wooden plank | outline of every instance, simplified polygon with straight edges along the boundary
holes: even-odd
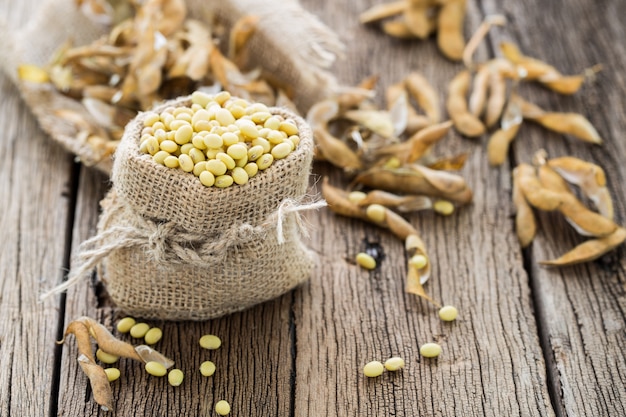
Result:
[[[557,257],[583,241],[557,213],[539,215],[539,235],[528,253],[532,286],[552,385],[557,415],[626,415],[626,391],[626,345],[625,318],[626,258],[623,246],[595,262],[579,266],[549,270],[537,266],[537,261]],[[544,147],[552,157],[571,155],[599,164],[606,170],[610,192],[615,200],[616,222],[626,224],[626,200],[624,194],[626,146],[622,135],[626,128],[626,110],[623,99],[626,88],[621,72],[626,64],[624,44],[615,40],[625,37],[623,22],[626,17],[626,10],[616,4],[600,4],[583,1],[569,2],[567,8],[553,7],[545,1],[509,2],[502,11],[498,2],[484,2],[487,12],[505,12],[512,22],[502,31],[495,31],[495,45],[504,37],[518,43],[524,53],[545,60],[567,74],[574,74],[600,62],[604,68],[595,82],[586,85],[573,97],[563,97],[540,88],[523,88],[524,96],[549,110],[578,112],[589,118],[604,139],[603,146],[591,146],[569,137],[551,133],[537,126],[523,126],[514,147],[515,162],[530,162],[533,152]]]
[[[170,387],[166,379],[153,377],[145,372],[142,364],[122,359],[118,364],[122,374],[120,380],[112,384],[117,415],[171,416],[176,415],[211,415],[215,403],[223,398],[230,403],[234,413],[249,415],[288,415],[291,409],[292,359],[293,334],[290,317],[293,294],[288,294],[275,300],[236,314],[204,322],[148,322],[163,329],[164,337],[155,348],[174,360],[186,376],[181,387]],[[94,416],[100,414],[88,388],[88,381],[76,362],[78,354],[73,338],[69,338],[63,349],[60,384],[59,411],[61,415],[75,415]],[[112,330],[123,314],[115,309],[101,286],[94,282],[84,281],[70,289],[67,298],[65,324],[83,315],[92,316]],[[79,188],[72,248],[74,252],[82,241],[95,234],[98,212],[98,203],[108,186],[101,174],[84,169]],[[216,334],[222,339],[223,345],[219,350],[212,352],[201,349],[197,341],[205,334]],[[200,364],[206,360],[212,360],[217,366],[216,374],[208,379],[199,373]],[[116,332],[120,338],[136,345],[144,342]]]
[[[307,217],[313,225],[313,246],[320,255],[319,268],[309,283],[296,296],[296,336],[297,342],[295,415],[398,415],[544,416],[553,414],[548,393],[545,367],[535,325],[531,295],[519,248],[512,231],[509,172],[488,169],[481,143],[451,134],[435,152],[441,156],[470,151],[469,160],[462,172],[475,193],[475,202],[447,219],[427,213],[410,218],[421,232],[435,263],[433,279],[426,285],[432,296],[459,307],[461,318],[453,323],[441,323],[434,308],[403,292],[405,258],[402,244],[386,233],[353,220],[338,218],[326,211]],[[420,70],[440,89],[442,99],[448,82],[461,66],[445,60],[437,51],[433,40],[422,42],[396,41],[373,29],[358,25],[357,14],[376,2],[363,1],[332,5],[306,1],[305,5],[338,31],[349,47],[346,59],[337,65],[337,74],[346,84],[354,84],[367,74],[381,74],[381,88],[399,80],[411,70]],[[386,254],[379,270],[369,273],[345,261],[364,249],[364,239],[377,240]],[[371,360],[384,360],[393,355],[404,356],[407,368],[397,375],[387,374],[370,381],[361,374],[362,365]],[[418,347],[426,341],[438,341],[445,351],[437,361],[419,357]],[[330,174],[334,184],[347,184],[347,179],[325,166],[318,165],[317,175]],[[467,28],[476,27],[482,18],[477,6],[470,3]]]
[[[58,146],[50,142],[38,128],[34,118],[21,102],[17,90],[4,75],[0,74],[0,122],[4,131],[0,146],[0,227],[3,235],[0,252],[0,392],[0,416],[45,415],[54,408],[55,384],[55,342],[58,336],[59,300],[54,298],[39,303],[39,294],[61,281],[65,260],[68,212],[71,208],[71,183],[72,157]]]

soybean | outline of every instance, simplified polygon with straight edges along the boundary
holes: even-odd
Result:
[[[213,350],[218,349],[221,345],[221,339],[217,336],[208,334],[202,336],[199,341],[200,346],[205,349]]]
[[[143,338],[146,334],[149,331],[150,327],[147,323],[136,323],[130,330],[130,335],[135,338]]]
[[[106,352],[99,348],[98,350],[97,348],[96,355],[97,359],[106,364],[111,364],[115,363],[119,360],[119,356],[112,354]]]
[[[438,312],[438,314],[441,320],[446,321],[455,321],[458,315],[458,311],[455,307],[450,305],[446,305],[441,308]]]
[[[176,387],[181,385],[183,381],[184,377],[184,376],[183,372],[179,369],[172,369],[168,374],[168,380],[169,384]]]
[[[214,363],[210,361],[206,361],[202,363],[200,367],[200,371],[203,376],[211,376],[215,373],[216,369],[216,367]]]
[[[420,353],[423,357],[430,358],[434,358],[440,355],[442,351],[442,350],[441,346],[435,343],[424,343],[420,348]]]
[[[161,377],[167,374],[167,369],[161,364],[155,361],[150,361],[145,364],[145,368],[147,372],[151,375],[159,377]]]
[[[121,373],[119,369],[117,368],[105,368],[104,371],[106,375],[109,382],[113,382],[120,378]]]
[[[221,400],[216,403],[215,408],[216,413],[220,415],[224,416],[229,414],[231,410],[230,406],[228,402],[224,400]]]
[[[405,367],[405,362],[403,358],[399,357],[392,357],[385,361],[384,366],[386,370],[391,371],[397,371]]]
[[[157,343],[162,337],[162,330],[156,327],[149,329],[145,336],[144,335],[144,340],[148,345],[152,345]]]
[[[131,317],[126,317],[122,319],[117,323],[117,330],[121,333],[128,333],[131,329],[136,323],[135,319]]]
[[[364,366],[363,371],[364,375],[371,378],[377,377],[381,375],[384,371],[385,368],[383,364],[379,361],[371,361]]]
[[[372,270],[376,268],[376,260],[370,255],[366,253],[358,253],[356,256],[356,260],[357,264],[363,268],[370,270]]]

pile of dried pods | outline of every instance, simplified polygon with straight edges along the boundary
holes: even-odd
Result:
[[[149,0],[142,2],[116,2],[121,6],[133,6],[134,10],[112,11],[106,1],[93,0],[86,2],[76,0],[96,18],[111,21],[110,15],[117,16],[110,33],[85,46],[72,47],[69,43],[60,49],[46,68],[24,64],[19,67],[20,80],[43,83],[50,82],[61,92],[80,101],[96,123],[91,123],[73,110],[57,110],[54,114],[76,128],[81,138],[108,157],[114,151],[126,125],[138,112],[147,110],[162,100],[183,96],[203,88],[216,93],[223,89],[242,99],[287,107],[294,111],[295,107],[285,92],[288,87],[269,79],[259,68],[246,73],[242,70],[248,63],[247,41],[254,32],[258,19],[254,16],[247,16],[235,23],[229,34],[224,34],[224,28],[217,23],[211,26],[205,22],[188,18],[185,0]],[[226,38],[228,48],[225,54],[219,49],[220,38]]]
[[[426,262],[408,262],[407,291],[421,296],[438,306],[437,302],[428,297],[421,286],[430,276],[431,262],[416,229],[399,214],[424,209],[432,209],[441,214],[450,215],[456,206],[471,203],[472,192],[462,177],[448,171],[461,169],[465,160],[465,154],[446,159],[435,159],[430,152],[432,147],[447,135],[452,126],[452,121],[441,121],[439,94],[421,74],[414,72],[386,91],[388,110],[377,109],[371,102],[376,77],[364,80],[359,87],[345,92],[335,98],[319,102],[310,109],[307,118],[314,132],[317,145],[317,158],[328,162],[342,169],[353,178],[353,187],[367,187],[369,192],[350,192],[334,187],[325,179],[322,186],[322,193],[330,209],[341,215],[365,220],[387,229],[404,241],[410,259],[420,254]],[[412,104],[410,98],[424,111],[420,115]]]
[[[524,120],[535,122],[548,129],[560,133],[570,135],[588,143],[601,144],[602,140],[594,126],[582,115],[575,113],[547,111],[523,99],[518,92],[519,83],[525,81],[537,82],[556,93],[570,95],[576,93],[587,79],[593,76],[601,67],[597,66],[585,70],[581,75],[564,75],[551,65],[537,59],[523,55],[514,44],[507,42],[501,43],[500,47],[503,57],[476,64],[472,63],[471,57],[478,44],[490,26],[505,23],[500,16],[491,16],[486,19],[469,42],[463,54],[463,59],[467,67],[456,75],[449,84],[446,108],[456,130],[463,135],[471,138],[478,137],[492,130],[487,147],[488,159],[491,165],[498,166],[505,161],[509,147]]]
[[[160,364],[166,369],[172,367],[174,362],[146,345],[133,346],[116,338],[101,324],[89,317],[82,317],[71,322],[67,327],[63,339],[58,343],[62,345],[69,334],[73,334],[76,340],[79,355],[78,360],[80,366],[89,379],[92,388],[94,399],[101,407],[105,411],[113,410],[113,396],[108,376],[104,369],[96,363],[91,342],[91,337],[95,340],[100,350],[106,354],[133,359],[143,363],[155,362]]]
[[[626,229],[613,222],[613,207],[611,198],[606,186],[606,178],[603,169],[597,165],[569,156],[548,159],[545,151],[540,151],[535,154],[532,165],[522,163],[513,170],[513,199],[516,209],[516,230],[521,246],[526,247],[531,243],[536,233],[536,221],[531,207],[544,211],[559,211],[580,235],[593,237],[556,259],[539,262],[546,266],[565,266],[590,261],[598,258],[626,241]],[[584,196],[593,202],[598,211],[592,211],[576,197],[569,184],[576,185]]]
[[[436,32],[438,48],[448,59],[458,61],[462,59],[465,43],[463,28],[466,11],[466,0],[400,0],[395,2],[377,5],[363,12],[359,18],[361,23],[365,24],[381,22],[382,31],[393,37],[405,39],[412,38],[425,39]]]

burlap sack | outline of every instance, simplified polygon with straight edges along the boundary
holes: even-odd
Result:
[[[143,125],[143,112],[129,124],[115,155],[112,177],[113,188],[102,203],[103,210],[98,227],[98,235],[80,248],[76,269],[72,271],[68,284],[100,262],[102,278],[113,301],[127,314],[150,319],[195,320],[209,319],[240,310],[283,294],[308,278],[314,261],[313,254],[301,241],[302,229],[298,211],[319,206],[321,204],[304,204],[313,154],[313,134],[303,119],[285,110],[272,107],[271,112],[296,120],[302,141],[292,153],[250,179],[245,185],[234,185],[224,189],[204,187],[195,175],[156,164],[149,155],[139,152],[139,142]],[[155,108],[157,112],[170,105],[191,105],[190,98],[182,98]]]

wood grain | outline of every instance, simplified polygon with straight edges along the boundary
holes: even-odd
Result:
[[[55,402],[56,348],[55,342],[58,336],[59,300],[53,298],[40,303],[39,294],[60,282],[63,268],[68,267],[65,261],[67,224],[68,215],[72,208],[70,204],[72,157],[43,135],[29,112],[19,99],[16,89],[4,76],[0,74],[0,123],[5,131],[0,142],[0,199],[2,206],[0,213],[0,229],[2,233],[0,256],[0,384],[0,416],[45,415]]]

